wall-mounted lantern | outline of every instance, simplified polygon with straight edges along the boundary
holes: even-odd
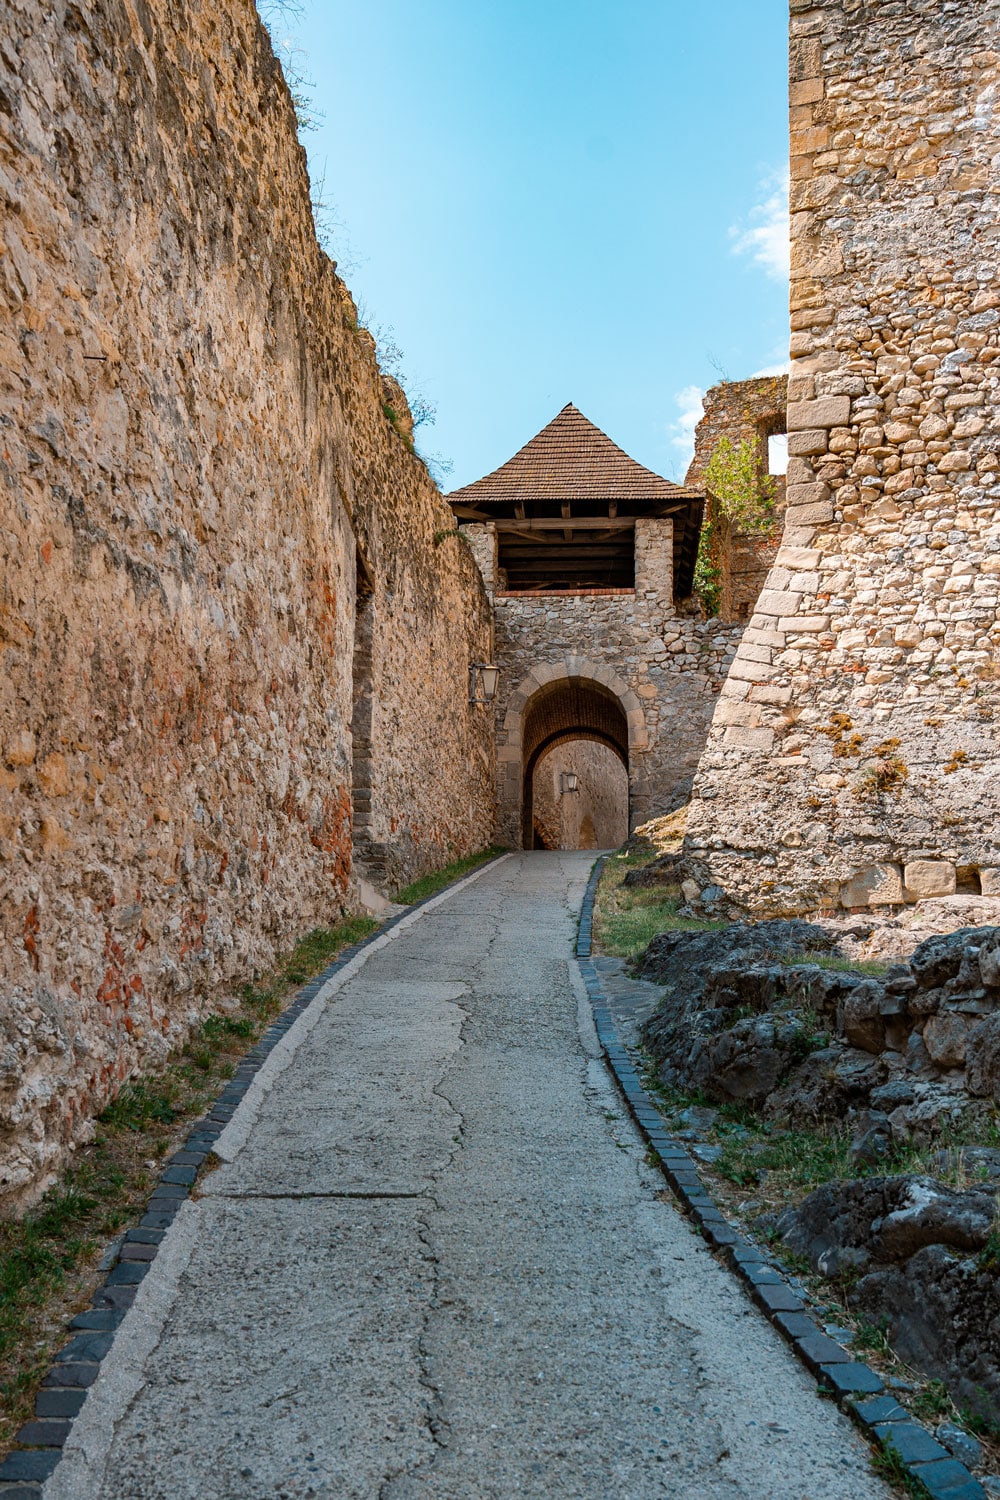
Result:
[[[560,772],[561,790],[562,794],[579,792],[579,778],[576,772]]]
[[[493,702],[496,696],[499,674],[499,668],[495,665],[483,663],[470,663],[469,672],[469,704],[488,704]]]

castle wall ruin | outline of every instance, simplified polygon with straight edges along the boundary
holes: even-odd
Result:
[[[792,374],[789,387],[788,505],[782,545],[727,679],[695,786],[686,851],[700,881],[760,914],[834,907],[890,906],[955,889],[1000,891],[1000,616],[1000,120],[997,113],[1000,0],[968,5],[940,0],[791,0]]]
[[[725,437],[735,448],[748,441],[756,441],[765,473],[771,437],[785,432],[788,381],[783,375],[722,382],[705,393],[703,416],[696,429],[694,457],[685,477],[685,485],[706,490],[709,465],[719,444]],[[785,509],[785,476],[773,475],[774,534],[752,534],[741,530],[724,515],[710,491],[706,495],[704,524],[708,529],[709,554],[718,574],[718,618],[726,624],[747,624],[777,553]]]
[[[467,705],[468,662],[491,657],[490,606],[467,548],[440,539],[452,516],[401,432],[388,421],[372,342],[315,234],[292,100],[251,0],[102,0],[8,5],[0,48],[0,470],[2,481],[0,627],[0,1203],[36,1193],[124,1078],[177,1043],[217,989],[267,969],[280,949],[352,905],[352,812],[363,805],[366,851],[397,882],[487,843],[492,823],[494,746],[485,711]],[[353,701],[368,694],[364,756],[351,743]]]

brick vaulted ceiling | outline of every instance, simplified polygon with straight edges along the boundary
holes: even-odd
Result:
[[[523,765],[528,775],[541,752],[558,739],[571,737],[596,738],[608,744],[628,763],[628,727],[625,714],[616,698],[599,684],[571,679],[540,690],[528,705],[525,715],[522,736]]]

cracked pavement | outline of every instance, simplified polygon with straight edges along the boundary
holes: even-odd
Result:
[[[399,926],[313,1002],[218,1142],[223,1161],[178,1215],[103,1366],[44,1496],[49,1500],[504,1500],[510,1496],[702,1500],[873,1500],[891,1493],[871,1475],[867,1450],[671,1204],[601,1064],[584,993],[570,952],[592,854],[513,855],[470,878]]]

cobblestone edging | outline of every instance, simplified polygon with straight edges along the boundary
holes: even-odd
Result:
[[[60,1459],[74,1419],[82,1407],[89,1387],[95,1383],[103,1360],[182,1203],[189,1197],[198,1175],[265,1061],[327,983],[368,947],[422,907],[504,857],[502,853],[392,917],[364,940],[343,950],[337,959],[304,987],[246,1055],[206,1115],[194,1123],[185,1141],[170,1157],[155,1186],[139,1224],[125,1232],[102,1286],[93,1295],[90,1307],[71,1320],[72,1338],[58,1353],[36,1397],[34,1417],[18,1430],[15,1448],[0,1465],[0,1500],[41,1500],[43,1486]]]
[[[593,913],[597,884],[605,860],[596,862],[581,908],[576,955],[590,1001],[601,1048],[639,1130],[658,1159],[662,1171],[685,1212],[739,1280],[760,1311],[776,1327],[825,1392],[832,1396],[874,1444],[895,1452],[908,1473],[924,1487],[931,1500],[987,1500],[985,1489],[963,1465],[885,1391],[882,1380],[868,1365],[858,1362],[820,1327],[783,1273],[731,1224],[704,1185],[688,1152],[666,1131],[662,1115],[642,1085],[632,1059],[621,1040],[595,965],[591,962]]]

